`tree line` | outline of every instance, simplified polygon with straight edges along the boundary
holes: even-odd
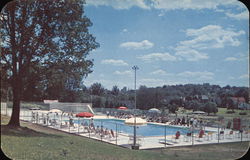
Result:
[[[137,108],[145,110],[152,108],[157,108],[162,110],[167,109],[171,112],[175,113],[179,107],[196,111],[198,110],[210,113],[215,113],[218,111],[217,107],[225,107],[229,109],[235,109],[236,106],[231,97],[244,97],[245,101],[249,103],[249,95],[247,87],[241,87],[229,86],[229,85],[222,87],[218,85],[210,85],[208,82],[203,84],[195,84],[173,85],[166,85],[159,87],[148,87],[143,85],[138,88],[136,96],[137,100]],[[84,86],[81,82],[76,80],[61,82],[64,85],[59,86],[55,85],[48,88],[44,85],[44,81],[35,81],[36,79],[32,81],[37,84],[33,85],[38,87],[30,87],[24,88],[24,93],[22,96],[22,101],[42,101],[45,99],[57,99],[61,102],[69,102],[92,103],[94,108],[116,108],[120,106],[126,106],[130,108],[134,108],[135,91],[123,86],[120,90],[118,86],[113,86],[112,89],[107,89],[100,83],[94,83],[89,87]],[[12,93],[6,94],[7,90],[3,88],[1,91],[6,93],[1,95],[8,95],[11,100]],[[7,100],[7,96],[2,96],[2,101]],[[46,82],[50,82],[49,78]],[[203,97],[207,97],[204,100]]]

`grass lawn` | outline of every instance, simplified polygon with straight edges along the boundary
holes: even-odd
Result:
[[[245,118],[249,118],[250,112],[250,110],[241,110],[237,109],[233,110],[236,112],[231,114],[225,113],[230,110],[227,110],[227,108],[218,108],[218,110],[217,115],[220,116],[229,117],[233,118],[238,117]],[[242,115],[238,114],[241,112],[245,112],[248,114],[246,115]]]
[[[178,159],[198,159],[221,159],[219,160],[228,159],[236,159],[244,155],[249,146],[249,142],[238,143],[206,145],[201,146],[169,148],[153,150],[132,150],[97,141],[90,139],[70,134],[65,133],[41,126],[25,122],[21,122],[21,126],[17,131],[6,126],[9,119],[8,117],[1,115],[1,149],[10,159],[33,159],[40,160],[38,159],[55,160],[60,159],[75,160],[79,159],[94,160],[143,160],[161,160],[169,159],[173,160]]]

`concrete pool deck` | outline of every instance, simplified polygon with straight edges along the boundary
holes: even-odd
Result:
[[[213,144],[218,144],[218,140],[217,136],[218,128],[208,127],[206,127],[205,130],[214,132],[210,137],[206,136],[205,137],[200,139],[195,137],[192,144],[192,138],[187,139],[186,135],[181,135],[179,139],[175,141],[175,140],[171,141],[173,135],[167,136],[166,135],[167,143],[167,144],[162,143],[158,143],[164,141],[165,136],[159,136],[141,137],[138,139],[140,147],[140,149],[153,149],[169,147],[188,146],[194,145]],[[82,132],[84,131],[82,127],[81,128],[80,126],[78,131],[78,126],[79,125],[75,124],[75,128],[72,127],[60,128],[60,125],[54,126],[47,126],[47,127],[59,130],[65,132],[78,135],[81,136],[94,139],[100,141],[128,148],[131,148],[131,144],[133,143],[133,135],[124,133],[118,133],[118,135],[117,139],[115,138],[102,138],[99,136],[92,133],[91,134]],[[225,129],[224,131],[224,135],[219,141],[219,143],[226,143],[235,142],[246,141],[250,141],[250,134],[248,130],[248,134],[243,133],[241,139],[241,134],[238,134],[238,131],[234,131],[232,135],[228,135],[231,130],[232,129]],[[20,119],[30,122],[31,112],[26,110],[24,114],[20,113],[27,116],[21,116]],[[95,114],[94,119],[108,119],[106,115],[96,115]],[[169,126],[179,127],[181,128],[186,126],[173,125]],[[152,124],[162,125],[166,125],[167,124],[153,123],[149,122]],[[116,119],[115,117],[109,116],[109,119]],[[22,109],[21,112],[23,112]],[[42,125],[45,126],[47,125]]]
[[[194,137],[192,143],[192,137],[186,137],[185,135],[181,135],[179,139],[175,141],[176,140],[172,140],[172,135],[168,135],[166,136],[167,144],[161,143],[160,142],[164,142],[165,138],[164,136],[148,136],[140,137],[139,141],[140,149],[154,149],[168,147],[189,146],[194,145],[213,144],[217,144],[218,140],[217,136],[218,128],[208,127],[206,127],[206,131],[210,131],[214,132],[213,134],[209,136],[210,137],[206,136],[203,138],[198,138]],[[118,133],[117,141],[116,142],[116,138],[102,138],[99,136],[92,133],[83,133],[83,128],[79,127],[79,133],[78,130],[78,125],[76,124],[75,128],[71,127],[69,131],[69,128],[62,128],[50,126],[49,127],[61,130],[61,131],[73,133],[82,136],[94,139],[105,142],[124,147],[131,148],[131,144],[133,143],[133,138],[132,140],[133,135],[124,133]],[[234,132],[232,135],[228,135],[231,130],[232,129],[226,129],[225,128],[224,133],[225,134],[220,136],[219,143],[226,143],[235,142],[246,141],[250,141],[250,133],[246,134],[243,134],[241,140],[241,135]],[[108,119],[106,116],[95,116],[94,119]],[[171,126],[177,127],[181,128],[186,126],[170,125]],[[117,118],[111,117],[109,119],[115,119]],[[151,124],[155,124],[159,125],[158,123],[153,123]],[[164,124],[159,124],[162,125],[166,125]]]

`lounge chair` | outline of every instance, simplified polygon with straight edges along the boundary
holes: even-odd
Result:
[[[180,132],[178,130],[174,136],[172,136],[172,141],[174,138],[174,142],[178,142],[176,141],[179,140],[180,136]]]
[[[69,125],[70,127],[74,127],[75,128],[74,124],[73,119],[70,119],[69,121]]]
[[[217,132],[216,136],[217,134],[217,138],[218,140],[220,136],[220,139],[224,139],[224,131],[220,131],[219,134]]]
[[[184,141],[187,142],[189,142],[191,140],[192,134],[193,133],[189,132],[184,136]]]
[[[116,140],[117,137],[115,135],[112,129],[111,128],[110,133],[109,131],[107,136],[106,134],[106,138],[110,141]]]
[[[169,140],[165,139],[167,140],[163,139],[159,139],[159,143],[167,145],[173,145],[174,144],[172,140]]]
[[[202,139],[203,139],[205,134],[204,130],[200,130],[199,135],[195,138],[198,138],[198,141],[202,141]]]
[[[248,130],[242,131],[244,130],[240,130],[235,134],[236,138],[241,138],[241,133],[242,135],[243,138],[248,138],[250,134],[250,130]]]
[[[205,137],[206,137],[206,141],[207,139],[208,141],[213,139],[213,134],[215,133],[211,132],[208,132]]]
[[[60,126],[60,128],[68,128],[68,125],[66,121],[64,124],[63,122]]]
[[[250,130],[247,130],[243,132],[243,137],[248,138],[249,138],[250,132]]]
[[[85,133],[89,133],[90,132],[90,128],[88,126],[84,126],[83,130],[85,130],[83,132]]]
[[[51,122],[51,126],[56,126],[58,124],[56,120],[57,119],[52,119]]]
[[[226,138],[233,138],[233,135],[234,133],[232,129],[227,135],[226,133]]]

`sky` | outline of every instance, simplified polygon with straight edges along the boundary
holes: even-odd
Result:
[[[126,87],[130,89],[134,89],[134,82],[135,72],[132,68],[135,64],[139,68],[136,72],[136,82],[137,87],[144,85],[148,87],[154,87],[166,85],[191,84],[199,84],[208,83],[222,86],[244,86],[249,87],[249,12],[246,6],[242,3],[236,0],[147,0],[86,0],[85,11],[85,15],[92,21],[93,25],[89,28],[89,32],[95,36],[97,41],[101,46],[95,50],[90,52],[88,58],[94,60],[93,72],[84,80],[84,84],[88,87],[92,84],[97,82],[102,84],[105,88],[110,89],[115,85],[121,88]]]

